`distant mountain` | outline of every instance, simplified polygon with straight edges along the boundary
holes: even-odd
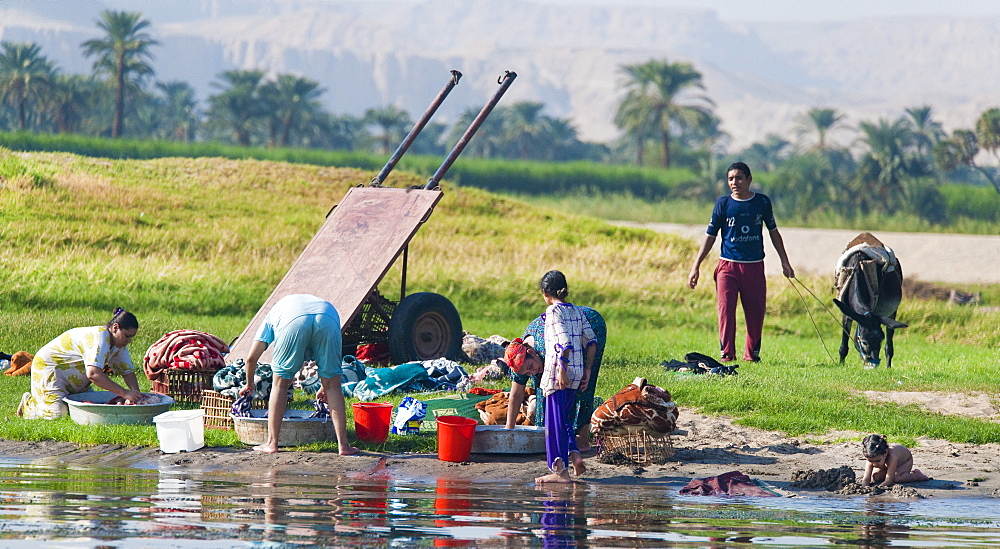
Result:
[[[187,80],[204,99],[215,90],[210,85],[220,71],[236,68],[300,74],[318,80],[325,89],[324,100],[331,112],[358,114],[371,107],[394,103],[418,117],[447,80],[451,68],[466,75],[439,112],[438,121],[452,120],[466,108],[480,109],[496,88],[497,78],[509,69],[520,75],[502,102],[529,100],[545,103],[549,115],[571,118],[583,138],[607,142],[618,135],[611,119],[622,92],[620,66],[656,58],[690,62],[704,74],[708,95],[714,99],[725,130],[732,135],[731,149],[739,149],[771,132],[793,139],[794,118],[810,107],[833,107],[849,115],[848,123],[900,116],[904,108],[929,104],[948,130],[972,126],[982,110],[1000,104],[1000,19],[957,19],[927,18],[859,20],[839,23],[730,22],[707,10],[661,7],[652,1],[437,0],[293,1],[214,0],[165,2],[149,0],[9,0],[0,4],[0,39],[34,41],[67,72],[90,72],[90,61],[83,58],[78,44],[100,34],[94,22],[103,8],[142,11],[161,45],[154,49],[157,80]]]

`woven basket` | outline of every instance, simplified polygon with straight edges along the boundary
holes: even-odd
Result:
[[[177,369],[168,369],[163,372],[160,380],[152,382],[152,391],[167,395],[179,402],[193,403],[197,404],[201,402],[203,390],[212,390],[215,371],[193,371]]]
[[[596,435],[595,441],[600,447],[601,456],[613,462],[618,457],[635,463],[644,464],[654,463],[661,464],[669,460],[674,454],[671,436],[667,434],[650,433],[646,431],[640,431],[624,435]]]
[[[235,399],[228,397],[216,391],[210,389],[206,389],[202,391],[201,403],[201,407],[204,411],[204,425],[206,428],[227,429],[232,429],[234,425],[231,415],[232,409],[232,405]],[[266,400],[253,400],[250,408],[259,409],[267,409],[269,404]]]

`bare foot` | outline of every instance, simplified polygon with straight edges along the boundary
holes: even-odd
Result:
[[[339,455],[344,456],[348,456],[356,454],[360,451],[360,449],[349,445],[341,446],[339,450]]]
[[[918,469],[914,469],[904,475],[899,476],[903,478],[902,482],[920,482],[930,480],[930,478]]]
[[[564,468],[558,472],[554,472],[544,476],[535,478],[535,482],[540,484],[543,483],[571,483],[572,481],[569,476],[568,469]]]
[[[263,444],[258,446],[254,446],[253,449],[254,451],[262,453],[277,453],[279,449],[275,446],[271,446],[266,444]]]
[[[575,440],[577,448],[581,452],[589,452],[592,448],[588,435],[581,435],[577,434]]]
[[[569,458],[572,464],[573,469],[573,473],[577,476],[583,475],[586,471],[586,467],[583,459],[580,452],[569,452]]]
[[[23,410],[26,402],[29,397],[30,393],[24,392],[15,413],[17,417],[23,417]]]

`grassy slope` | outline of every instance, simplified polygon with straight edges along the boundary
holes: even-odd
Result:
[[[733,416],[747,424],[801,435],[835,428],[885,432],[903,443],[921,435],[976,442],[1000,441],[1000,424],[931,415],[913,408],[865,403],[854,390],[899,390],[996,391],[1000,377],[991,365],[998,357],[1000,315],[928,302],[905,301],[899,314],[911,327],[898,333],[896,367],[891,371],[862,372],[853,354],[844,367],[827,356],[805,309],[814,314],[831,353],[839,343],[837,323],[815,302],[803,304],[785,280],[772,280],[763,364],[742,366],[738,377],[719,379],[664,374],[657,364],[693,350],[713,354],[716,344],[712,284],[690,291],[682,286],[695,244],[672,236],[623,228],[479,191],[445,184],[445,197],[411,243],[407,290],[438,292],[450,298],[461,312],[465,329],[480,335],[516,336],[543,307],[535,286],[540,274],[557,267],[569,276],[572,300],[599,308],[609,321],[610,341],[597,392],[606,397],[640,374],[669,389],[679,403]],[[173,159],[114,161],[51,153],[13,154],[0,150],[0,245],[7,260],[0,277],[0,351],[33,351],[69,327],[102,323],[116,305],[136,311],[142,327],[131,351],[138,358],[165,331],[181,328],[204,330],[228,340],[237,336],[348,187],[371,180],[372,172],[269,162],[213,159]],[[105,442],[126,440],[155,445],[152,427],[82,428],[68,421],[30,422],[11,417],[28,378],[0,378],[0,437]],[[387,296],[398,294],[399,268],[394,265],[380,287]],[[400,186],[424,183],[423,177],[395,172],[387,183]],[[211,431],[208,443],[234,443],[231,433]],[[825,279],[803,280],[820,295],[830,282]],[[434,442],[393,440],[391,447],[418,447]],[[986,287],[983,300],[993,305],[1000,296],[996,287]]]

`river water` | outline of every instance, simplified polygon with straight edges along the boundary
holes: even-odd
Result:
[[[165,469],[115,468],[44,465],[16,459],[0,459],[0,547],[165,547],[194,548],[326,546],[409,547],[413,546],[678,547],[727,547],[753,545],[801,547],[843,544],[861,547],[983,547],[1000,545],[1000,507],[995,499],[946,498],[880,502],[861,497],[729,498],[688,497],[667,488],[600,484],[537,488],[532,484],[503,484],[431,479],[364,478],[262,471],[252,477],[222,472],[191,472],[180,467]]]

